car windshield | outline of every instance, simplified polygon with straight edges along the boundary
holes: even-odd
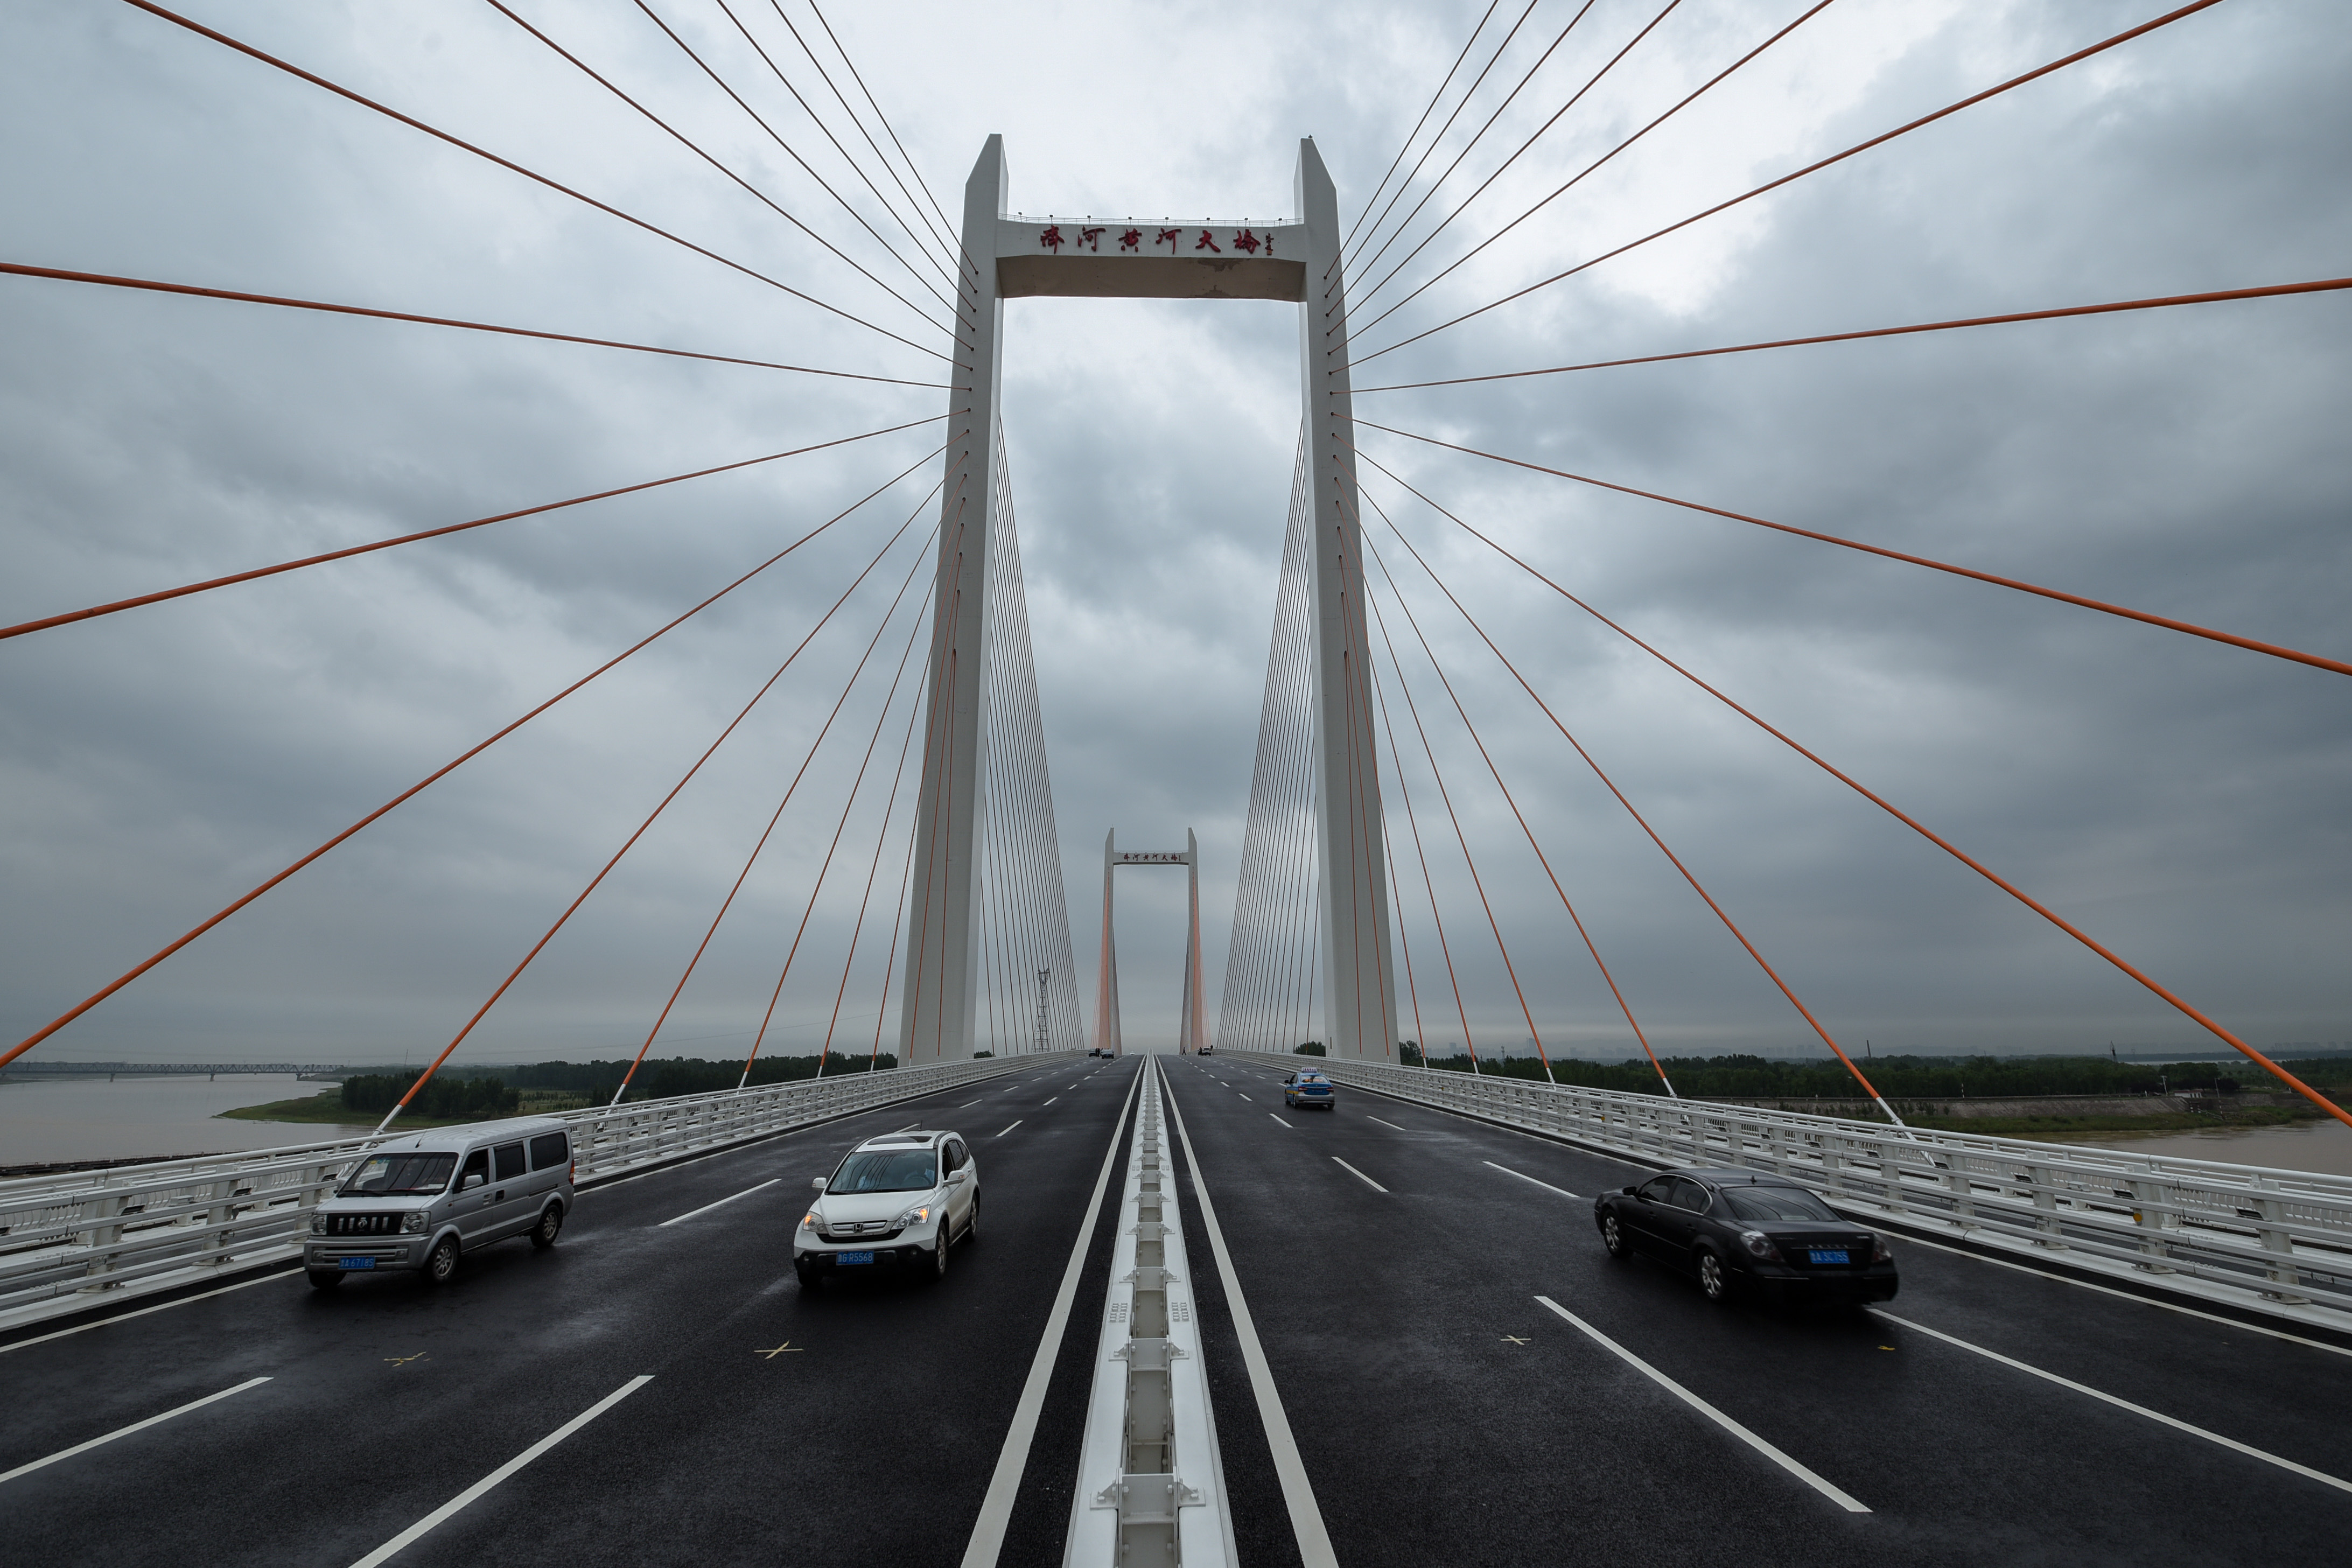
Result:
[[[397,1152],[369,1156],[337,1191],[341,1196],[379,1196],[436,1194],[447,1186],[457,1160],[455,1152]]]
[[[1824,1202],[1808,1191],[1791,1187],[1752,1185],[1725,1189],[1723,1195],[1737,1216],[1752,1221],[1836,1221],[1838,1216]]]
[[[927,1190],[937,1184],[934,1152],[927,1148],[906,1150],[865,1150],[852,1152],[836,1172],[826,1190],[831,1194],[853,1194]]]
[[[1320,1084],[1326,1081],[1319,1074],[1299,1074],[1296,1081],[1301,1085],[1312,1085]]]

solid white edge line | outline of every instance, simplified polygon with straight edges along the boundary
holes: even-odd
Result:
[[[0,1484],[5,1482],[242,1392],[270,1381],[271,1377],[264,1375],[208,1395],[42,1458],[0,1474]]]
[[[992,1135],[992,1138],[1000,1138],[1021,1125],[1024,1119],[1016,1119],[1016,1121],[996,1134]]]
[[[685,1214],[659,1223],[655,1228],[665,1228],[709,1212],[717,1208],[778,1184],[782,1177],[772,1179]]]
[[[293,1278],[303,1271],[298,1268],[267,1275],[193,1295],[118,1314],[86,1323],[41,1334],[0,1346],[0,1354],[155,1312],[161,1311],[259,1284]]]
[[[1378,1192],[1388,1193],[1388,1189],[1351,1164],[1336,1155],[1330,1157],[1345,1170],[1365,1183]]]
[[[1963,1350],[2180,1431],[2347,1492],[2352,1492],[2352,1481],[2346,1480],[2077,1382],[1872,1306],[1868,1310],[1874,1316]]]
[[[1401,1126],[1380,1118],[1367,1114],[1366,1119],[1396,1131],[1408,1131]]]
[[[1108,1180],[1124,1140],[1128,1121],[1139,1084],[1139,1078],[1130,1083],[1062,1279],[961,1561],[962,1568],[995,1568],[1059,1350]]]
[[[1486,1165],[1504,1173],[1508,1174],[1569,1199],[1581,1201],[1580,1195],[1499,1164],[1490,1161],[1481,1161]]]
[[[1266,1359],[1213,1209],[1188,1131],[1172,1092],[1165,1097],[1184,1152],[1195,1198],[1220,1275],[1227,1303],[1292,1525],[1304,1568],[1338,1568],[1338,1562]]]
[[[632,1379],[396,1536],[353,1563],[352,1568],[375,1568],[442,1523],[652,1380],[652,1374],[641,1374]]]
[[[1872,1510],[1772,1444],[1711,1405],[1549,1297],[1538,1294],[1535,1300],[1664,1388],[1851,1513],[1871,1513]]]

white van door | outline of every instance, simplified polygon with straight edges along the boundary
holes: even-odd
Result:
[[[496,1189],[489,1184],[490,1157],[488,1148],[471,1150],[461,1163],[451,1211],[464,1247],[471,1247],[488,1238],[495,1219],[493,1194]]]
[[[538,1210],[530,1176],[525,1142],[520,1139],[494,1145],[490,1150],[490,1204],[487,1236],[508,1236],[525,1228],[536,1218]]]

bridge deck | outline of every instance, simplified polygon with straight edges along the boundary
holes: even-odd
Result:
[[[449,1290],[384,1279],[315,1295],[293,1273],[95,1327],[25,1330],[0,1350],[11,1418],[0,1439],[2,1473],[259,1376],[271,1381],[0,1484],[26,1561],[356,1563],[640,1376],[646,1383],[398,1553],[401,1564],[503,1560],[642,1564],[746,1560],[951,1563],[961,1560],[1134,1069],[1129,1064],[1065,1063],[824,1126],[591,1191],[553,1253],[510,1242],[471,1257]],[[1169,1059],[1166,1072],[1339,1560],[1346,1565],[1573,1562],[2315,1563],[2338,1560],[2352,1493],[1884,1320],[1709,1308],[1685,1282],[1602,1257],[1580,1196],[1631,1179],[1630,1166],[1483,1124],[1351,1093],[1333,1116],[1286,1116],[1261,1064]],[[2334,1477],[2352,1477],[2352,1356],[1916,1244],[1903,1246],[1899,1317]],[[784,1258],[808,1181],[854,1140],[916,1121],[963,1130],[981,1157],[987,1222],[935,1289],[877,1279],[802,1295]],[[1243,1563],[1300,1561],[1227,1302],[1204,1237],[1192,1252],[1215,1414]],[[1000,1561],[1059,1563],[1111,1236],[1100,1219]],[[1546,1295],[1874,1511],[1850,1514],[1537,1302]],[[1199,1226],[1191,1158],[1176,1141],[1186,1226]]]

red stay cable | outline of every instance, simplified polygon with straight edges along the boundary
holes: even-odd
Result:
[[[899,592],[892,601],[866,651],[844,687],[842,695],[790,783],[762,833],[755,844],[650,1029],[646,1037],[616,1089],[611,1104],[618,1104],[688,981],[763,850],[820,745],[869,658],[904,595],[906,584],[911,583],[914,573],[920,565],[920,551]],[[931,497],[928,494],[916,509],[918,513]]]
[[[2000,586],[2346,675],[2352,675],[2352,664],[2077,595],[1932,559],[1525,461],[1392,428],[1359,418],[1359,425],[1433,446],[1583,484],[1852,550]]]
[[[929,417],[860,435],[559,500],[324,552],[0,628],[1,640],[420,541],[768,463],[926,425],[948,415]]]
[[[1465,834],[1459,822],[1432,745],[1418,715],[1417,706],[1398,661],[1394,645],[1376,601],[1370,601],[1374,621],[1389,650],[1400,689],[1408,705],[1408,710],[1423,745],[1470,874],[1522,1013],[1544,1066],[1547,1080],[1551,1081],[1549,1064],[1516,972],[1468,847]],[[1467,1028],[1465,1017],[1465,1024],[1466,1045]],[[1477,1060],[1473,1051],[1474,1068]]]
[[[2261,1066],[2338,1121],[2352,1126],[2352,1116],[2187,1001],[1980,862],[1597,610],[1512,552],[1400,479],[1396,481],[1446,518],[1578,607],[1876,805],[2045,919],[2209,1032]]]
[[[907,759],[911,750],[911,739],[923,707],[919,696],[910,706],[900,754],[883,816],[877,830],[874,853],[844,967],[825,1038],[819,1054],[821,1072],[837,1026],[875,881],[895,808],[896,797],[904,782]]]
[[[1679,1098],[1669,1078],[1601,955],[1552,868],[1503,777],[1428,642],[1385,561],[1368,541],[1367,547],[1389,584],[1391,593],[1424,651],[1486,763],[1497,786],[1539,861],[1570,920],[1622,1014],[1671,1098]],[[1427,571],[1427,564],[1377,503],[1367,493],[1364,498],[1381,516],[1391,531],[1414,555],[1415,560]],[[1432,582],[1438,581],[1432,572]],[[1448,592],[1449,601],[1454,596]]]
[[[929,356],[948,361],[950,357],[926,347],[624,211],[358,93],[148,0],[122,0],[129,5],[475,155],[718,263]]]
[[[1807,1006],[1795,994],[1767,960],[1664,841],[1571,732],[1568,731],[1540,698],[1535,698],[1538,705],[1592,771],[1719,919],[1824,1043],[1848,1069],[1895,1125],[1906,1125]],[[1530,697],[1536,695],[1518,672],[1433,571],[1430,577],[1440,588]],[[1422,562],[1424,571],[1429,571],[1425,561]]]
[[[1,261],[0,273],[27,277],[421,324],[631,352],[710,363],[936,390],[957,390],[952,385],[660,346],[383,309]]]
[[[772,689],[860,584],[884,559],[913,521],[911,517],[889,539],[766,680],[536,942],[379,1124],[376,1133],[383,1131],[501,998],[698,772]]]
[[[905,673],[907,664],[924,623],[919,614],[909,630],[908,641],[865,753],[819,871],[812,883],[807,901],[785,959],[751,1051],[747,1057],[739,1089],[748,1082],[749,1074],[764,1041],[764,1037],[772,1024],[774,1011],[813,912],[814,904],[821,891],[866,771]],[[821,731],[793,781],[795,788],[824,738],[824,731]],[[870,657],[874,646],[878,643],[882,627],[877,627],[876,637],[866,649],[866,657]],[[828,731],[842,704],[838,701],[825,724]],[[911,584],[914,574],[911,571],[907,583]],[[927,540],[936,537],[936,527]],[[845,687],[842,701],[846,701],[847,690]],[[894,615],[898,601],[894,599],[892,608]],[[864,668],[864,659],[858,668]],[[906,589],[902,584],[901,596]]]
[[[2352,289],[2352,277],[2301,282],[2049,309],[1832,333],[1478,375],[1352,388],[1352,395],[1552,375],[1604,368],[1613,368],[1993,325],[2088,316],[2189,305]]]
[[[1464,314],[1449,320],[1351,362],[1358,365],[1468,321],[1702,220],[2001,94],[2217,5],[2221,0],[2193,0],[2189,4],[1907,122],[1593,258]]]
[[[947,449],[943,445],[819,526],[450,761],[289,865],[0,1055],[2,1068],[92,1008],[492,745],[740,587],[896,484],[898,480]]]

